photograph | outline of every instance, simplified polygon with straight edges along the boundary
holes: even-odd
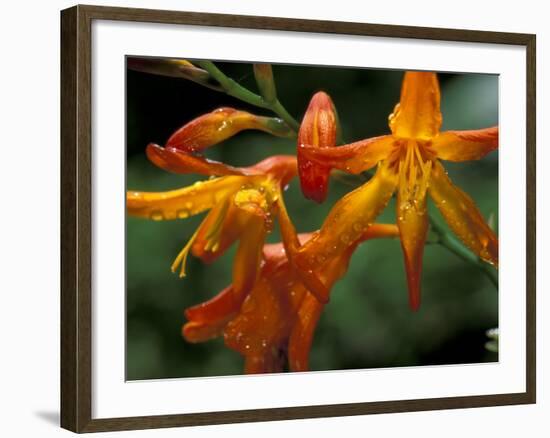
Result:
[[[406,70],[301,64],[152,57],[126,55],[126,200],[126,273],[126,381],[227,376],[267,373],[349,371],[363,369],[448,366],[498,362],[499,292],[498,284],[499,160],[499,74]]]

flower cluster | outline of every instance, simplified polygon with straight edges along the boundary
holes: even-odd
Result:
[[[133,59],[130,68],[147,72],[184,78],[274,111],[278,117],[259,116],[233,108],[220,108],[192,120],[176,131],[163,146],[151,143],[146,148],[147,158],[163,170],[184,174],[191,173],[210,177],[187,187],[156,193],[131,190],[127,192],[127,210],[129,215],[155,220],[178,220],[208,211],[203,221],[175,259],[171,269],[184,276],[188,253],[207,263],[219,258],[237,241],[238,247],[234,257],[231,284],[210,300],[187,309],[182,334],[188,342],[201,342],[222,335],[227,346],[244,356],[246,373],[279,372],[287,367],[292,371],[306,371],[316,325],[336,281],[345,275],[351,257],[358,246],[373,238],[398,238],[401,242],[407,279],[410,306],[414,311],[420,306],[423,253],[430,225],[426,198],[431,198],[452,231],[480,261],[498,267],[498,239],[469,196],[453,184],[440,161],[479,160],[498,147],[498,127],[468,131],[441,131],[440,92],[436,73],[405,72],[400,99],[389,119],[390,134],[341,145],[340,124],[334,103],[329,95],[321,91],[312,97],[301,123],[297,125],[278,100],[271,66],[259,63],[253,67],[260,95],[241,87],[222,74],[211,62],[196,65],[187,61]],[[332,169],[352,174],[369,174],[369,180],[337,201],[317,231],[298,234],[284,205],[284,190],[294,178],[298,177],[304,197],[320,203],[326,200]],[[271,156],[249,167],[236,167],[206,158],[203,152],[244,130],[259,130],[271,135],[296,139],[296,154]],[[377,217],[396,194],[396,224],[376,224]],[[266,238],[277,222],[282,243],[266,244]]]

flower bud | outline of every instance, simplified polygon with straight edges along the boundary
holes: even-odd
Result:
[[[304,196],[321,204],[326,199],[328,188],[328,182],[331,168],[314,162],[306,158],[302,152],[300,145],[305,145],[322,148],[336,146],[337,118],[335,108],[333,103],[329,95],[323,92],[318,92],[312,98],[302,121],[298,135],[298,148],[297,153],[299,174],[302,191]]]
[[[254,115],[250,113],[227,107],[222,107],[196,118],[182,127],[173,134],[166,143],[166,147],[170,147],[190,152],[200,151],[221,142],[243,130],[252,129],[264,131],[276,136],[287,137],[292,135],[292,131],[281,119]]]
[[[265,101],[269,103],[275,102],[277,100],[276,89],[273,74],[272,68],[270,64],[254,64],[254,73],[256,80],[260,93]]]
[[[212,78],[208,72],[194,65],[190,62],[186,60],[170,59],[142,58],[133,57],[127,59],[127,65],[129,69],[136,71],[158,75],[185,79],[190,80],[204,86],[220,91],[222,90],[221,86]]]

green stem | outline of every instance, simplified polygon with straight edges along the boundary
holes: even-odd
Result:
[[[232,79],[228,77],[211,61],[196,61],[195,63],[197,64],[209,73],[221,86],[225,92],[227,94],[252,105],[262,108],[271,110],[281,118],[293,131],[297,132],[299,128],[299,124],[288,112],[280,102],[278,99],[272,102],[266,102],[261,96],[256,94],[242,86]]]
[[[446,230],[440,221],[432,215],[429,215],[430,224],[433,230],[437,235],[438,238],[437,243],[441,245],[462,259],[479,267],[486,275],[495,287],[498,289],[498,273],[490,264],[486,263],[465,247],[462,243]]]

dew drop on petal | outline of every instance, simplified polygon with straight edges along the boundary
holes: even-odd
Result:
[[[154,211],[150,213],[152,214],[150,216],[152,220],[156,221],[160,221],[164,219],[164,216],[162,212],[157,210]]]
[[[177,217],[180,219],[185,219],[189,217],[189,213],[188,210],[184,209],[181,209],[177,211]]]

